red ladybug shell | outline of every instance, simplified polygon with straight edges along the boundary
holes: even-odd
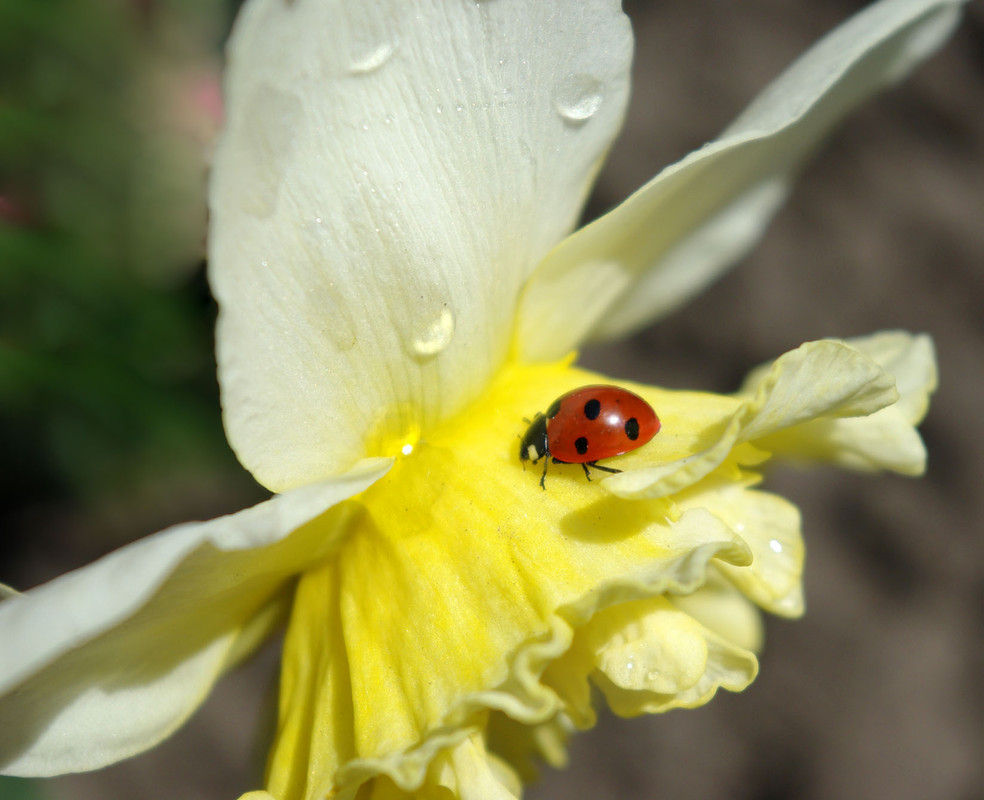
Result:
[[[660,429],[661,424],[654,410],[644,399],[626,389],[610,385],[592,385],[576,389],[558,398],[547,411],[546,431],[550,454],[555,460],[570,463],[589,463],[635,450],[650,441]]]

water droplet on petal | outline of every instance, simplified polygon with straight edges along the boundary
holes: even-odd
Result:
[[[575,74],[571,73],[555,87],[552,99],[556,110],[566,124],[576,127],[586,124],[600,109],[603,99],[603,83],[591,75],[581,73]]]
[[[379,42],[368,45],[364,45],[353,49],[349,65],[350,74],[362,75],[371,73],[377,70],[390,60],[395,50],[394,46],[388,42]]]
[[[423,360],[432,358],[446,349],[451,342],[455,331],[455,320],[453,312],[445,306],[435,318],[427,321],[412,339],[410,343],[411,353],[416,359]]]
[[[769,543],[770,549],[777,554],[783,552],[783,547],[781,542],[776,539],[772,539]]]

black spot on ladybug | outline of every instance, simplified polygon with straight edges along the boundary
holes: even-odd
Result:
[[[560,410],[562,398],[559,398],[551,404],[546,413],[546,417],[550,419],[555,418]]]
[[[587,438],[582,436],[577,438],[575,442],[575,448],[578,454],[583,455],[587,452],[589,444]]]
[[[630,440],[635,441],[638,437],[640,433],[640,427],[638,421],[635,417],[631,417],[625,421],[624,426],[625,434]]]
[[[601,404],[599,400],[595,398],[592,398],[585,403],[584,408],[584,414],[588,420],[595,420],[599,416],[601,409]]]

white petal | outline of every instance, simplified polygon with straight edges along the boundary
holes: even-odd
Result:
[[[457,410],[483,388],[510,348],[518,292],[531,270],[576,223],[587,188],[622,119],[627,97],[632,32],[616,0],[561,0],[557,2],[436,0],[371,2],[251,0],[239,18],[230,47],[227,128],[216,153],[212,187],[211,282],[220,304],[218,352],[227,434],[240,459],[261,482],[277,491],[333,474],[367,454],[387,454],[432,422]]]
[[[522,354],[529,360],[557,358],[577,347],[583,339],[618,337],[662,317],[728,268],[753,245],[785,195],[794,173],[822,138],[846,114],[878,90],[898,80],[939,47],[957,23],[959,0],[883,0],[858,14],[814,46],[750,105],[743,115],[716,140],[666,170],[608,214],[573,235],[551,253],[533,276],[521,307],[519,338]],[[604,276],[606,291],[600,292],[585,276]],[[551,314],[552,307],[565,310],[564,314]]]
[[[180,525],[113,552],[97,562],[0,604],[0,719],[0,770],[6,774],[41,776],[94,769],[135,754],[159,742],[181,724],[203,700],[216,678],[273,624],[287,597],[281,593],[287,579],[313,560],[323,557],[344,527],[345,505],[324,516],[326,510],[366,488],[388,471],[389,459],[370,460],[332,481],[299,489],[238,513],[207,522]]]

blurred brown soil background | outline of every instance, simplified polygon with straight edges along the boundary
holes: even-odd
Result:
[[[783,800],[966,800],[983,797],[982,522],[984,518],[984,312],[984,7],[972,4],[953,42],[905,83],[862,109],[839,130],[803,175],[797,190],[752,256],[693,303],[627,342],[588,350],[582,359],[612,375],[678,387],[733,391],[748,368],[814,338],[853,336],[891,327],[930,332],[938,348],[942,384],[922,429],[931,456],[927,477],[862,476],[829,470],[772,472],[766,486],[795,500],[803,512],[808,554],[806,576],[807,616],[799,622],[770,621],[759,679],[738,695],[721,694],[703,709],[627,721],[604,716],[597,730],[573,739],[568,770],[548,771],[527,793],[532,800],[564,798]],[[716,2],[712,0],[628,0],[638,38],[634,94],[627,125],[599,182],[589,213],[601,213],[662,168],[715,136],[768,81],[820,36],[864,4],[847,0]],[[225,680],[202,711],[175,737],[151,753],[94,774],[61,778],[49,783],[51,797],[90,800],[110,798],[227,799],[256,786],[264,755],[254,730],[272,709],[277,652],[269,647],[258,659]],[[241,507],[242,492],[199,492],[176,504],[167,493],[141,508],[132,535],[194,516],[205,518]],[[85,526],[61,508],[47,526]],[[69,567],[89,558],[75,549]]]

